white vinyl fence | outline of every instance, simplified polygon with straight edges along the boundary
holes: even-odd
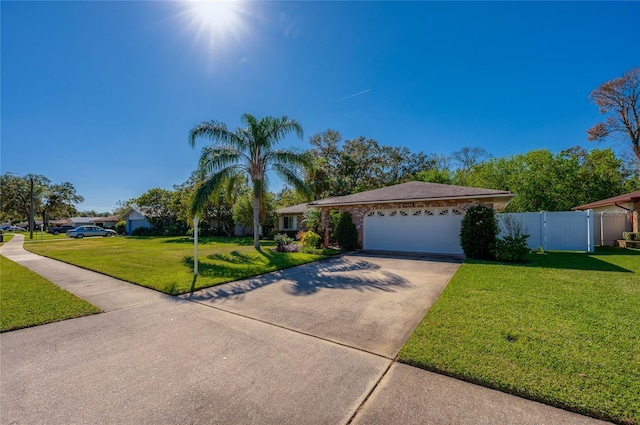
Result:
[[[610,246],[614,245],[616,240],[622,239],[622,233],[632,231],[631,217],[631,213],[627,212],[620,212],[606,211],[602,212],[594,213],[594,224],[595,244],[602,246]]]
[[[505,231],[502,217],[511,216],[520,221],[523,225],[525,233],[530,235],[528,240],[529,248],[534,249],[541,247],[545,250],[564,250],[594,252],[594,217],[592,209],[585,211],[540,212],[528,213],[504,213],[498,215],[501,226],[501,232]]]

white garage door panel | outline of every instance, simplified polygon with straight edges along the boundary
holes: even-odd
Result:
[[[373,216],[364,217],[364,249],[382,250],[455,254],[463,254],[459,242],[459,233],[463,215],[413,215],[411,210],[407,216],[400,215],[397,211],[395,216],[390,216],[390,211],[379,211],[385,216],[379,216],[377,211]]]

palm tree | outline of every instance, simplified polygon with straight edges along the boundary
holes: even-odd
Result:
[[[277,150],[273,147],[291,132],[295,132],[299,138],[303,138],[303,130],[298,121],[284,116],[279,118],[269,116],[258,120],[252,114],[244,113],[241,118],[246,127],[230,131],[225,124],[217,121],[205,121],[189,131],[189,144],[194,148],[197,137],[209,138],[214,143],[202,149],[199,164],[199,170],[204,177],[203,181],[197,186],[191,201],[191,211],[193,215],[202,211],[210,198],[225,181],[243,174],[249,178],[252,186],[253,201],[254,247],[259,250],[259,224],[260,205],[267,186],[267,172],[273,170],[287,183],[304,192],[309,192],[302,179],[298,177],[297,168],[307,166],[306,156],[290,150]]]

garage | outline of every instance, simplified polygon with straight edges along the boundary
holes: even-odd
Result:
[[[459,241],[460,228],[466,209],[473,205],[483,205],[501,212],[515,195],[507,191],[415,181],[403,183],[348,195],[326,198],[309,203],[306,207],[320,209],[322,226],[324,230],[324,246],[329,246],[332,230],[329,220],[330,215],[336,212],[349,212],[358,232],[358,246],[366,250],[399,251],[458,255],[463,253]]]
[[[458,208],[420,208],[418,209],[385,209],[373,210],[364,215],[363,248],[369,250],[400,251],[451,254],[463,254],[458,237],[464,212]]]

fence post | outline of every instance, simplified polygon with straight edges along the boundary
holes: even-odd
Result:
[[[604,213],[602,212],[596,214],[599,214],[600,226],[600,246],[605,246],[605,242],[604,237],[605,233],[604,226]]]
[[[540,211],[540,242],[542,245],[542,249],[547,250],[547,215],[546,211]]]

